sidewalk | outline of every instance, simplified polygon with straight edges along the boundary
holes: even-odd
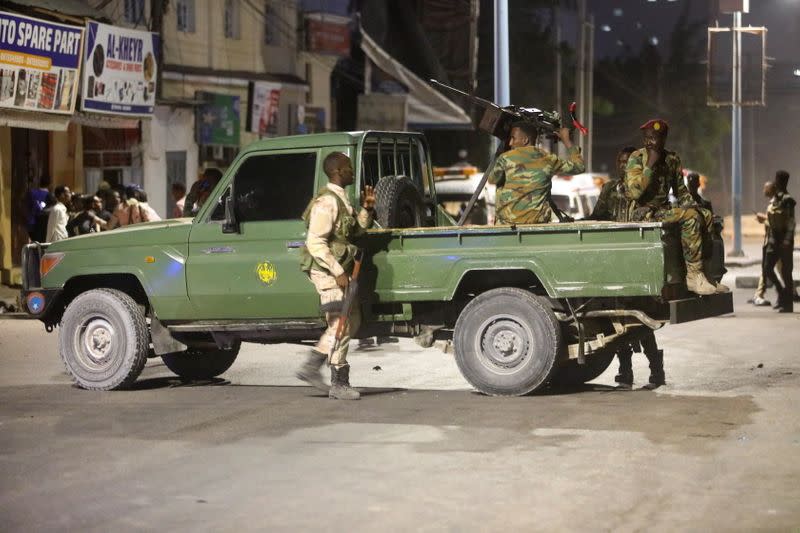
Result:
[[[10,287],[6,285],[0,284],[0,314],[19,311],[18,306],[17,298],[19,294],[19,287]]]
[[[746,254],[742,257],[734,257],[726,256],[725,265],[728,271],[723,280],[725,284],[739,288],[756,289],[761,272],[761,259],[763,238],[752,238],[744,237],[741,250]],[[794,264],[793,277],[796,286],[800,281],[800,249],[795,248],[793,266]],[[725,247],[727,253],[732,246],[730,239],[725,239]]]

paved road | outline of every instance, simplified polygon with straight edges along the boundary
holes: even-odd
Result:
[[[581,391],[507,399],[484,397],[470,391],[449,355],[405,341],[353,355],[353,383],[364,386],[362,402],[329,402],[291,377],[303,349],[287,345],[267,347],[248,344],[223,382],[201,386],[183,386],[153,360],[134,391],[107,393],[84,392],[70,386],[56,354],[56,337],[32,321],[0,320],[0,522],[4,531],[76,530],[89,531],[187,530],[352,531],[593,530],[711,530],[793,529],[800,526],[800,369],[800,315],[779,315],[743,303],[750,291],[738,291],[736,316],[668,327],[657,335],[666,350],[668,386],[657,392],[612,390],[612,370]],[[635,359],[635,370],[640,384],[648,377],[642,356]]]

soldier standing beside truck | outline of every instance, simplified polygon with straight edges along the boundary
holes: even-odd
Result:
[[[708,295],[716,293],[729,292],[728,288],[722,284],[714,285],[706,277],[703,271],[702,256],[702,233],[706,223],[706,219],[697,207],[694,207],[694,201],[684,183],[681,171],[681,161],[677,154],[665,149],[668,127],[667,122],[661,119],[653,119],[642,125],[644,147],[631,153],[626,170],[625,189],[627,198],[637,203],[633,215],[633,220],[642,221],[675,222],[680,224],[682,249],[687,271],[686,282],[688,290],[699,295]],[[669,201],[670,188],[674,192],[681,207],[672,207]]]
[[[303,216],[308,228],[300,267],[306,272],[320,297],[321,311],[325,313],[327,328],[297,373],[298,378],[321,390],[329,392],[329,398],[352,400],[359,399],[360,395],[349,383],[349,365],[346,359],[351,332],[356,331],[360,324],[360,311],[357,303],[353,306],[349,317],[341,314],[345,291],[354,265],[357,249],[354,243],[372,224],[375,196],[372,187],[366,186],[361,197],[361,209],[357,216],[348,199],[344,188],[353,183],[353,168],[350,158],[343,153],[335,152],[328,155],[324,161],[323,168],[329,182],[310,203]],[[347,321],[337,349],[332,353],[328,362],[331,368],[331,388],[327,387],[323,381],[320,370],[326,360],[333,345],[340,319]]]
[[[556,155],[539,148],[535,144],[538,133],[534,125],[526,122],[517,122],[512,125],[509,143],[510,149],[498,157],[490,173],[489,182],[497,186],[496,201],[496,224],[533,224],[550,223],[553,213],[550,203],[551,180],[555,174],[577,174],[586,170],[579,148],[572,145],[567,128],[560,128],[556,134],[568,150],[569,160],[562,160]]]
[[[623,341],[619,346],[616,353],[619,363],[619,370],[614,379],[620,389],[631,389],[633,385],[632,355],[634,351],[644,353],[648,360],[650,369],[649,383],[643,387],[647,389],[654,389],[665,384],[665,376],[663,364],[663,350],[659,349],[653,331],[648,329],[641,339],[634,342]],[[626,198],[624,181],[629,157],[636,149],[632,147],[625,147],[618,154],[616,160],[617,170],[617,177],[604,185],[597,203],[590,219],[623,222],[629,221],[636,204]]]

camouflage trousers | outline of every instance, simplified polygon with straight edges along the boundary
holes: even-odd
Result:
[[[340,312],[342,302],[344,298],[344,292],[337,285],[334,277],[326,272],[312,269],[309,273],[309,277],[320,297],[320,306],[325,315],[327,327],[314,349],[318,352],[329,357],[328,364],[337,368],[347,365],[347,355],[351,331],[357,331],[361,322],[360,309],[358,305],[353,306],[337,350],[330,356],[330,351],[335,342],[335,337],[339,322],[342,318]]]
[[[689,207],[687,208],[677,207],[672,208],[662,209],[652,212],[652,216],[647,218],[655,221],[679,224],[684,259],[687,265],[693,264],[698,265],[702,262],[703,236],[703,229],[710,223],[699,209]]]
[[[515,211],[511,205],[508,204],[497,209],[496,214],[496,224],[543,224],[551,222],[552,215],[552,211],[549,205],[545,205],[540,209],[532,208],[521,211]]]

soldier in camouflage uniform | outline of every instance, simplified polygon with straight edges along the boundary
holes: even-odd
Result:
[[[585,171],[584,163],[578,147],[571,145],[568,128],[561,128],[558,133],[559,138],[567,149],[569,156],[567,161],[534,145],[538,132],[531,124],[520,122],[512,125],[509,143],[510,149],[499,156],[490,172],[489,183],[497,185],[496,202],[496,224],[531,224],[550,223],[553,214],[550,195],[552,177],[557,174],[577,174]]]
[[[632,210],[636,204],[627,199],[624,192],[624,181],[627,164],[630,154],[636,150],[634,147],[629,146],[624,148],[618,153],[616,161],[617,165],[615,178],[610,180],[603,185],[597,202],[592,212],[588,219],[595,220],[626,222],[630,221]]]
[[[637,202],[632,219],[642,221],[674,222],[680,224],[682,248],[687,270],[686,284],[689,291],[702,295],[709,295],[718,292],[728,292],[729,288],[720,284],[716,286],[708,281],[703,271],[702,258],[703,231],[708,222],[696,205],[685,185],[682,176],[680,158],[673,152],[665,150],[665,144],[668,132],[668,124],[659,118],[649,121],[640,127],[643,131],[644,147],[635,151],[630,156],[626,170],[625,193],[628,199]],[[680,207],[672,207],[669,201],[670,188],[676,196]]]
[[[328,393],[330,398],[354,400],[361,396],[349,383],[349,365],[346,358],[351,331],[356,331],[360,324],[360,310],[357,303],[351,308],[350,317],[342,317],[340,312],[357,250],[354,242],[372,224],[375,196],[372,187],[367,186],[361,196],[361,210],[357,215],[349,202],[345,188],[353,183],[353,169],[350,158],[342,153],[335,152],[328,155],[324,161],[323,167],[329,182],[310,203],[303,216],[308,228],[306,241],[302,256],[301,267],[309,277],[320,297],[321,309],[325,314],[328,327],[304,364],[297,373],[297,377]],[[327,362],[331,368],[331,388],[326,387],[319,370],[326,361],[333,345],[339,320],[347,320],[339,346]]]
[[[634,351],[644,353],[648,360],[650,368],[649,383],[642,388],[653,389],[665,385],[665,376],[663,364],[663,350],[659,349],[653,331],[647,330],[639,341],[625,342],[618,346],[616,353],[619,363],[619,370],[615,378],[619,389],[631,389],[633,385],[632,356]],[[633,211],[636,207],[636,203],[626,198],[624,182],[628,160],[630,156],[636,149],[632,147],[626,147],[621,150],[617,156],[616,163],[616,177],[605,184],[602,189],[590,219],[623,222],[630,221]]]
[[[777,307],[780,312],[789,313],[793,312],[793,289],[794,285],[792,277],[795,222],[794,210],[796,203],[787,191],[789,175],[787,171],[781,170],[776,173],[775,185],[776,193],[770,202],[767,210],[768,226],[767,241],[764,251],[763,271],[762,275],[773,283],[778,293],[778,302]],[[776,275],[775,266],[780,260],[781,266],[780,278]]]

